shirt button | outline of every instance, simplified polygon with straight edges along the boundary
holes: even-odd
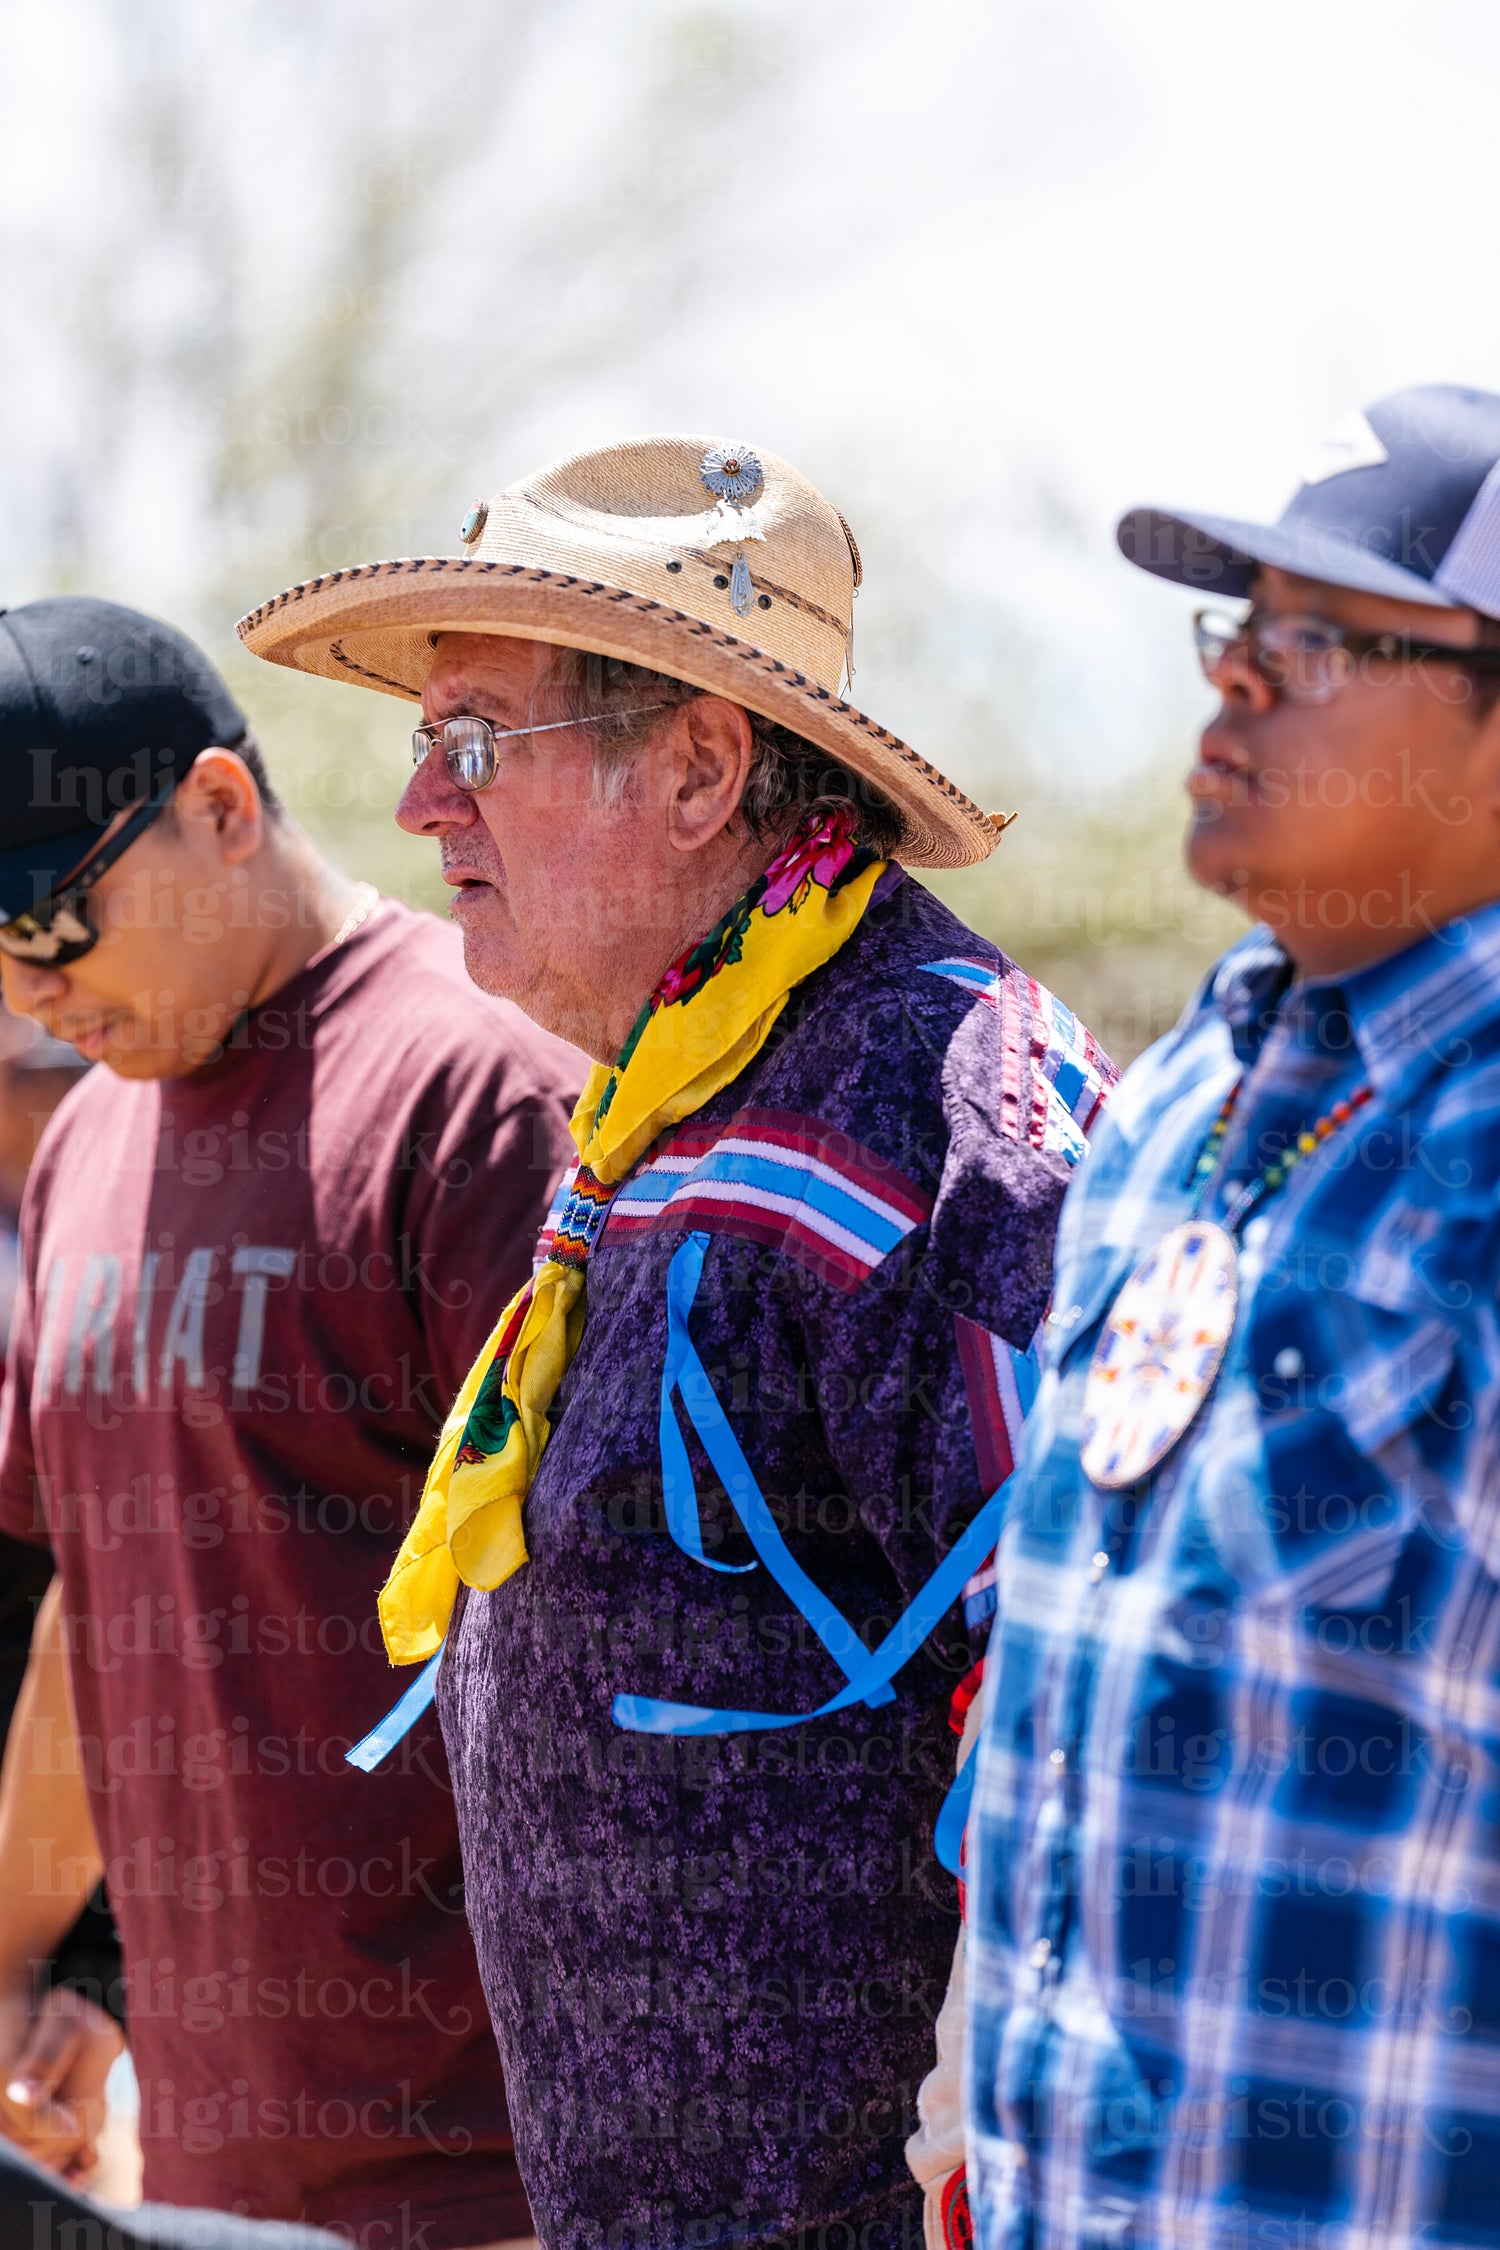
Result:
[[[1031,1946],[1028,1956],[1029,1965],[1034,1969],[1039,1970],[1046,1966],[1051,1956],[1052,1950],[1050,1941],[1045,1938],[1040,1938]]]
[[[1272,1363],[1274,1374],[1285,1380],[1292,1380],[1304,1372],[1303,1354],[1295,1346],[1286,1346],[1277,1352]]]
[[[1054,1747],[1049,1754],[1049,1761],[1054,1768],[1062,1768],[1066,1763],[1066,1751],[1060,1747]]]
[[[1091,1559],[1091,1578],[1096,1583],[1106,1575],[1110,1566],[1110,1559],[1108,1553],[1102,1549],[1095,1552]]]

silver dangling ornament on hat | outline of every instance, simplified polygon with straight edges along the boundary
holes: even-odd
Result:
[[[722,538],[765,538],[750,512],[740,505],[752,499],[763,483],[763,468],[756,454],[746,446],[723,446],[706,453],[700,467],[700,480],[718,502],[717,515],[729,528],[722,533]],[[748,614],[753,602],[753,581],[741,546],[733,558],[730,575],[730,603],[735,613],[742,617]]]

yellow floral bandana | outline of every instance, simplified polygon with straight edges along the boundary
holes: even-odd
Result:
[[[842,812],[807,824],[706,937],[671,966],[644,1007],[614,1067],[592,1069],[570,1124],[581,1163],[555,1231],[550,1254],[505,1310],[459,1392],[439,1440],[420,1506],[378,1600],[383,1636],[393,1664],[429,1659],[442,1644],[460,1583],[491,1590],[527,1563],[522,1506],[550,1434],[549,1409],[583,1333],[587,1260],[615,1190],[656,1141],[740,1075],[763,1045],[794,987],[835,955],[858,926],[885,865],[851,842],[851,816]]]

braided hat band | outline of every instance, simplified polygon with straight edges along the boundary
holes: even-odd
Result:
[[[690,437],[655,437],[572,457],[472,508],[461,529],[462,553],[374,562],[297,584],[239,620],[245,646],[269,661],[418,701],[441,632],[486,632],[550,642],[645,666],[726,697],[786,726],[880,788],[899,809],[906,834],[895,856],[917,866],[961,866],[987,858],[1009,816],[987,815],[927,760],[843,698],[859,555],[844,519],[805,478],[775,455]]]

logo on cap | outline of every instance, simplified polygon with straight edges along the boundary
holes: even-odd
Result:
[[[1318,485],[1336,476],[1355,469],[1382,465],[1390,459],[1387,450],[1362,410],[1354,410],[1345,416],[1317,447],[1301,472],[1303,485]]]

